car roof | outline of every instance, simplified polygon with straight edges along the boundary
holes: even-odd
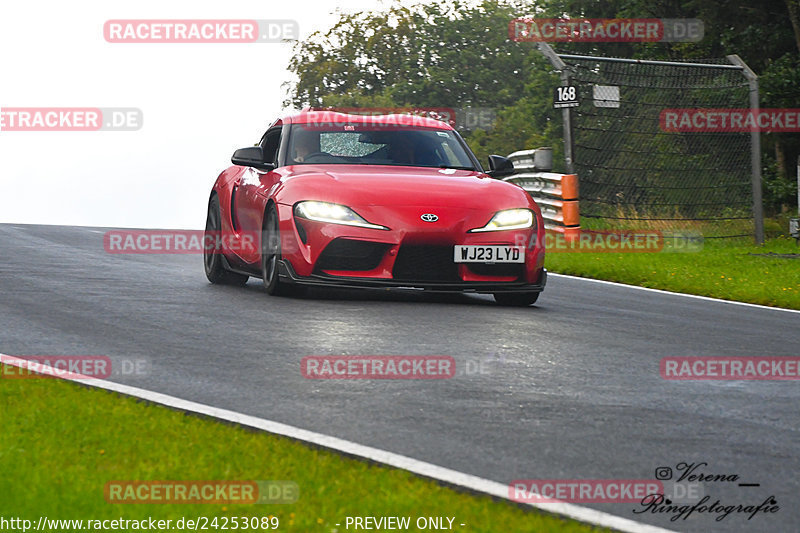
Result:
[[[315,124],[319,125],[352,124],[378,124],[408,126],[444,130],[453,130],[452,126],[445,122],[431,118],[401,113],[382,115],[352,114],[343,113],[332,110],[304,110],[300,112],[282,117],[277,123],[290,124]]]

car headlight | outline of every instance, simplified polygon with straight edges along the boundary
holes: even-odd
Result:
[[[523,229],[535,226],[535,220],[533,212],[528,209],[508,209],[496,213],[492,218],[484,227],[472,229],[468,232],[485,232],[506,230]]]
[[[360,216],[347,206],[332,203],[316,201],[303,201],[296,204],[294,211],[296,216],[314,221],[332,223],[353,226],[375,229],[388,230],[387,227],[370,223]]]

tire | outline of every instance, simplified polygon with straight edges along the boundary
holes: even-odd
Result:
[[[213,284],[221,284],[241,286],[245,285],[250,276],[232,272],[225,269],[222,258],[221,250],[217,249],[209,249],[204,243],[204,270],[209,281]],[[210,231],[212,236],[211,243],[215,242],[216,238],[221,230],[221,220],[219,200],[217,195],[213,195],[209,202],[206,225],[205,230],[207,235]]]
[[[526,307],[535,303],[541,293],[535,292],[533,293],[496,293],[493,295],[497,304],[505,306],[522,306]]]
[[[265,289],[268,294],[275,296],[288,296],[295,292],[294,287],[284,282],[280,282],[278,271],[278,265],[281,259],[281,243],[277,210],[274,205],[270,205],[265,215],[264,228],[262,234],[262,251],[261,256],[262,278]]]

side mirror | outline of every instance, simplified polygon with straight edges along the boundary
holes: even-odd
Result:
[[[266,171],[273,170],[276,166],[271,162],[265,162],[262,148],[259,146],[252,146],[250,147],[242,148],[235,151],[230,161],[235,165],[250,167]]]
[[[488,158],[490,170],[485,173],[494,178],[499,178],[511,175],[514,173],[514,167],[512,161],[505,157],[498,155],[490,155]]]

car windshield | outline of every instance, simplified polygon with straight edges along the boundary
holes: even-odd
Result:
[[[340,124],[323,127],[305,124],[294,124],[291,131],[287,164],[355,164],[409,166],[477,170],[468,154],[453,131],[404,126],[366,124]]]

